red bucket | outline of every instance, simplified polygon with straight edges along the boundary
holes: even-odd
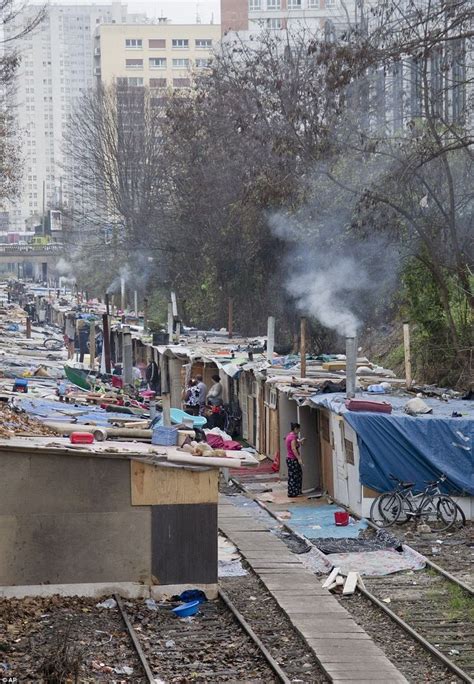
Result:
[[[349,523],[349,513],[346,511],[338,511],[334,513],[335,522],[336,526],[347,526]]]

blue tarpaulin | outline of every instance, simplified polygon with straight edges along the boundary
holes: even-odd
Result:
[[[392,415],[377,413],[347,411],[344,406],[344,397],[338,393],[320,398],[316,396],[311,398],[312,403],[323,406],[343,415],[344,419],[357,432],[360,457],[359,476],[363,484],[377,491],[387,491],[394,488],[394,483],[388,475],[393,474],[401,479],[416,482],[416,490],[423,490],[428,480],[436,480],[443,472],[448,478],[442,490],[454,494],[463,492],[474,496],[474,456],[473,452],[474,422],[472,415],[472,402],[456,400],[444,402],[434,399],[423,399],[433,409],[433,413],[415,417],[409,416],[402,411],[408,398],[387,395],[383,399],[392,403],[394,409]],[[451,418],[453,410],[462,413],[462,418]],[[360,397],[374,399],[373,395],[364,394]]]

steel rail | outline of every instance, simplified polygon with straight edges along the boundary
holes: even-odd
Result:
[[[282,669],[256,634],[240,612],[233,603],[226,592],[223,589],[219,588],[219,595],[227,607],[232,613],[237,621],[252,640],[263,655],[268,664],[277,676],[280,682],[284,684],[291,684],[291,680],[286,676]]]
[[[124,608],[121,598],[116,594],[114,594],[114,598],[117,603],[120,612],[137,654],[149,684],[155,684],[156,679],[151,670],[146,657],[142,649],[137,635]]]
[[[358,588],[361,593],[384,612],[405,631],[423,646],[422,647],[429,651],[439,660],[453,673],[457,675],[463,681],[469,684],[473,684],[474,680],[434,646],[415,630],[407,623],[364,587],[358,584]]]
[[[434,646],[376,597],[371,594],[365,587],[361,587],[359,582],[358,587],[362,594],[381,609],[394,621],[422,646],[439,660],[452,672],[469,684],[474,684],[474,680]],[[296,531],[287,523],[278,519],[275,513],[255,497],[253,493],[246,489],[242,483],[232,477],[231,480],[237,487],[251,498],[264,510],[288,531],[311,547],[317,550],[320,554],[324,555],[311,541]],[[424,557],[427,564],[451,581],[459,586],[471,595],[473,594],[473,590],[441,567]],[[339,505],[349,511],[351,514],[360,519],[360,516],[355,515],[349,508],[335,501]],[[368,520],[369,525],[376,529],[381,529]],[[416,551],[407,545],[404,546]]]
[[[422,556],[425,560],[425,563],[452,582],[456,584],[471,595],[474,595],[474,589],[472,588],[440,566],[432,561],[408,544],[403,541],[403,545]],[[361,516],[358,515],[345,505],[334,502],[347,510],[352,515],[360,520]],[[368,525],[375,530],[385,529],[377,527],[369,518],[366,518]]]

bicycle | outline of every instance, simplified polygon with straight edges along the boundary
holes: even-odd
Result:
[[[403,524],[411,520],[422,520],[428,524],[431,529],[441,532],[450,529],[455,523],[459,512],[459,508],[452,498],[440,492],[439,485],[447,479],[443,474],[438,480],[427,482],[424,491],[414,495],[413,490],[415,483],[404,481],[390,474],[389,478],[397,482],[397,486],[393,491],[382,494],[373,501],[370,512],[370,519],[378,527],[388,527],[396,523]]]

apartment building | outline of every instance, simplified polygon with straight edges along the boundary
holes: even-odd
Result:
[[[75,187],[73,174],[64,172],[65,161],[63,147],[64,136],[69,116],[75,104],[85,91],[94,85],[94,34],[97,24],[143,21],[143,15],[127,15],[127,6],[116,2],[111,4],[83,5],[49,5],[47,11],[47,16],[36,30],[13,43],[20,53],[21,61],[17,74],[15,100],[12,110],[14,114],[18,145],[21,154],[23,178],[18,199],[8,207],[9,215],[9,230],[17,232],[25,231],[25,221],[42,214],[44,182],[44,202],[46,207],[80,200],[80,188]],[[40,6],[26,5],[13,22],[6,24],[4,37],[8,40],[18,34],[18,29],[26,24],[29,17],[36,16]]]
[[[337,26],[346,25],[349,18],[351,22],[356,19],[357,5],[353,0],[346,2],[342,0],[221,0],[221,24],[223,36],[237,32],[242,38],[247,34],[253,33],[263,30],[275,30],[304,28],[312,31],[325,30],[328,21]]]
[[[94,52],[95,58],[95,74],[105,85],[115,81],[120,84],[135,86],[146,86],[159,89],[190,87],[193,73],[207,67],[221,35],[220,26],[212,24],[178,25],[162,20],[155,24],[145,24],[101,25],[97,27]]]

